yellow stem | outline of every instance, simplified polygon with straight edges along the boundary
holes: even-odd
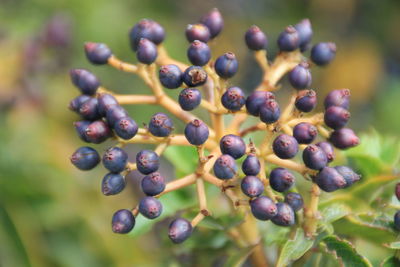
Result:
[[[107,63],[111,66],[115,68],[126,72],[135,73],[138,71],[138,67],[135,65],[124,62],[120,60],[113,55],[108,59],[108,61]]]
[[[320,190],[317,184],[313,183],[312,185],[311,192],[311,198],[309,204],[305,210],[305,219],[303,227],[304,227],[305,232],[308,237],[311,237],[315,235],[319,218],[318,208],[318,204],[319,200]]]

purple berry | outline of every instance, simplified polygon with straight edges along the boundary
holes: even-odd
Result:
[[[292,208],[295,212],[298,211],[303,208],[304,204],[304,202],[302,197],[300,194],[293,192],[289,192],[285,197],[284,202],[285,202],[292,207]]]
[[[105,153],[102,160],[104,167],[113,173],[117,173],[121,172],[125,169],[128,159],[128,154],[122,149],[118,147],[110,147]]]
[[[231,156],[235,159],[237,159],[241,157],[245,154],[246,150],[246,145],[242,138],[238,136],[232,134],[228,134],[228,135],[223,136],[220,141],[220,149],[223,154],[227,154]]]
[[[148,127],[151,134],[157,137],[167,137],[172,132],[173,128],[173,123],[172,121],[166,114],[162,113],[157,113],[152,116]]]
[[[102,93],[97,96],[98,102],[98,111],[101,116],[105,117],[107,112],[110,107],[117,105],[119,105],[117,100],[116,100],[114,96],[110,95],[111,94]]]
[[[98,65],[107,64],[108,60],[112,55],[112,51],[110,49],[106,44],[100,43],[87,42],[84,47],[87,58],[90,62],[96,65]]]
[[[125,209],[121,209],[114,213],[113,217],[112,218],[112,231],[115,233],[124,234],[128,233],[134,228],[135,222],[135,218],[130,210]]]
[[[266,48],[268,42],[267,37],[264,32],[261,31],[259,27],[258,27],[254,25],[249,28],[245,34],[245,40],[247,47],[251,50],[252,50],[256,51],[261,50]]]
[[[254,217],[260,220],[268,220],[273,218],[277,213],[277,207],[275,203],[268,197],[264,196],[261,196],[257,198],[250,201],[250,203],[251,211]]]
[[[158,170],[160,164],[159,161],[159,157],[154,151],[148,150],[141,150],[136,156],[136,160],[137,168],[139,172],[146,175],[149,174]]]
[[[334,168],[330,167],[324,167],[317,175],[314,179],[314,181],[323,191],[328,192],[332,192],[345,187],[346,185],[346,181],[342,175]]]
[[[323,150],[318,146],[314,145],[309,145],[304,149],[303,153],[302,158],[303,156],[303,161],[308,168],[316,170],[319,170],[323,168],[327,165],[328,161],[327,156]]]
[[[316,106],[317,102],[317,99],[316,94],[314,90],[301,90],[303,91],[299,91],[295,101],[295,105],[297,109],[303,112],[309,112],[313,110]]]
[[[101,120],[96,120],[98,121],[91,122],[86,128],[84,133],[85,139],[92,143],[98,144],[103,142],[110,137],[111,137],[112,133],[110,128],[109,127],[105,122]]]
[[[137,60],[141,63],[149,65],[155,61],[158,55],[158,53],[156,45],[148,39],[143,38],[139,41],[136,53]]]
[[[400,210],[396,212],[394,216],[394,226],[396,229],[396,230],[400,231]]]
[[[356,146],[360,143],[359,139],[352,129],[348,128],[341,128],[341,129],[333,131],[330,136],[329,141],[336,147],[340,149],[345,149],[350,148]]]
[[[346,182],[346,185],[343,187],[346,188],[350,186],[354,183],[360,180],[361,176],[353,171],[350,167],[344,166],[335,166],[334,168],[337,170],[340,175],[342,175]]]
[[[236,111],[240,110],[245,103],[245,96],[241,88],[237,87],[229,87],[222,96],[221,98],[221,102],[223,106],[227,109],[232,111]]]
[[[254,91],[251,95],[247,97],[246,102],[246,108],[249,113],[254,116],[259,116],[259,111],[261,106],[269,99],[275,99],[275,95],[273,93],[266,91]]]
[[[203,16],[200,20],[200,22],[206,26],[209,30],[211,39],[216,37],[222,30],[224,25],[224,22],[221,14],[217,8],[213,8],[212,10]]]
[[[313,142],[316,137],[318,133],[317,128],[313,125],[309,123],[305,122],[304,122],[297,124],[293,129],[293,137],[296,139],[299,144],[309,144]]]
[[[109,173],[103,178],[102,183],[102,193],[107,196],[114,195],[115,195],[121,192],[125,187],[125,180],[123,176],[119,174],[111,173]]]
[[[72,83],[83,93],[81,94],[90,95],[94,95],[100,85],[100,83],[97,77],[92,73],[85,69],[73,69],[70,71],[70,75]]]
[[[200,91],[198,89],[194,88],[185,88],[180,92],[178,100],[179,104],[183,110],[188,111],[190,111],[194,109],[201,103],[202,95]]]
[[[350,90],[348,89],[337,89],[339,90],[334,90],[329,93],[326,97],[324,101],[325,110],[332,106],[338,106],[347,109],[349,108],[350,100]]]
[[[286,134],[282,134],[275,138],[275,139],[273,143],[273,150],[274,152],[279,158],[284,159],[288,159],[292,158],[297,154],[298,150],[298,144],[297,140],[293,137]]]
[[[230,78],[234,76],[238,70],[238,62],[234,53],[230,52],[228,52],[218,58],[217,59],[214,66],[216,72],[221,78],[226,79]]]
[[[290,226],[294,225],[295,221],[295,216],[294,211],[290,205],[286,203],[282,202],[280,202],[276,204],[277,209],[277,213],[271,220],[273,223],[279,226]]]
[[[191,67],[187,68],[183,74],[183,81],[187,86],[192,87],[200,86],[204,84],[207,80],[207,74],[205,70],[202,67],[198,66],[189,66]]]
[[[125,118],[122,118],[117,121],[116,122],[113,127],[116,134],[118,136],[123,139],[128,140],[132,138],[137,134],[138,130],[138,126],[137,124],[132,118],[128,117],[123,117]]]
[[[111,105],[113,106],[108,106],[106,114],[106,119],[109,126],[112,127],[121,119],[124,118],[129,117],[128,113],[127,112],[122,106],[118,105]]]
[[[198,40],[194,40],[190,45],[187,51],[187,56],[190,61],[193,65],[202,66],[206,65],[209,61],[211,57],[211,51],[208,45],[205,43]]]
[[[169,228],[168,235],[169,237],[173,243],[178,244],[183,242],[190,237],[191,233],[192,235],[193,228],[190,222],[185,219],[181,218],[178,218],[171,222],[170,226],[169,224]]]
[[[270,185],[273,190],[280,192],[284,192],[288,190],[294,185],[295,179],[294,175],[288,170],[284,168],[276,168],[271,171],[269,178]]]
[[[397,183],[395,187],[395,194],[398,200],[400,201],[400,183]]]
[[[339,129],[344,127],[347,123],[350,117],[350,112],[347,110],[341,107],[337,106],[331,106],[325,111],[324,116],[324,121],[327,126],[333,129]]]
[[[302,89],[309,88],[311,84],[312,80],[312,76],[309,68],[309,64],[306,62],[302,62],[296,66],[290,73],[289,71],[289,81],[294,88],[297,89]]]
[[[224,180],[233,178],[235,175],[237,171],[237,167],[234,158],[229,155],[225,154],[223,155],[222,155],[216,160],[214,164],[213,169],[215,176],[219,178]]]
[[[156,22],[152,20],[148,19],[143,19],[137,23],[131,30],[129,35],[131,47],[133,51],[136,51],[141,38],[145,38],[157,45],[161,43],[164,40],[165,36],[165,32],[162,26]]]
[[[265,103],[260,106],[259,112],[261,121],[267,124],[269,124],[277,122],[280,116],[280,108],[278,102],[277,102],[273,99],[268,99]]]
[[[185,136],[189,143],[196,146],[199,146],[205,143],[209,136],[209,130],[207,125],[203,122],[201,120],[195,119],[187,124],[184,131]]]
[[[262,194],[264,190],[264,186],[262,182],[258,177],[254,176],[248,176],[244,177],[241,183],[241,189],[244,194],[251,198],[257,197],[261,195]]]
[[[301,51],[303,51],[307,50],[307,47],[312,39],[313,33],[310,21],[309,19],[304,19],[294,26],[298,33],[300,42],[299,43]]]
[[[139,204],[139,212],[144,216],[149,219],[154,219],[160,216],[162,212],[163,208],[161,202],[157,199],[153,197],[149,196],[142,198]]]
[[[75,112],[79,112],[79,110],[82,104],[86,101],[90,99],[91,97],[87,95],[79,95],[70,101],[68,108],[73,111]]]
[[[208,42],[211,36],[210,33],[209,28],[203,24],[199,23],[195,24],[189,24],[187,27],[185,32],[187,40],[190,42],[192,42],[196,40],[206,43]]]
[[[94,121],[92,120],[100,119],[101,117],[98,111],[98,102],[97,98],[90,98],[80,105],[79,112],[79,113],[84,119]]]
[[[328,142],[323,141],[316,144],[316,145],[322,149],[325,153],[327,157],[328,161],[329,162],[333,161],[335,157],[334,150],[333,146]]]
[[[279,36],[277,41],[279,49],[282,51],[293,51],[299,48],[300,40],[299,35],[296,29],[292,26],[289,26],[285,28],[285,29]]]
[[[76,167],[81,170],[90,170],[97,166],[100,161],[100,157],[97,151],[94,149],[90,147],[80,147],[74,152],[70,158],[71,163]]]
[[[260,162],[257,157],[257,156],[253,154],[249,154],[243,162],[242,165],[242,170],[246,175],[251,176],[249,175],[255,176],[259,174],[261,166],[260,167]]]
[[[164,177],[158,172],[154,172],[144,177],[141,182],[141,186],[142,190],[146,195],[151,196],[155,196],[163,192],[166,186]]]
[[[311,55],[310,57],[313,62],[317,65],[322,66],[326,65],[331,62],[334,58],[336,53],[336,46],[334,43],[330,42],[322,42],[313,46],[311,50]]]
[[[159,74],[159,79],[162,85],[167,88],[170,89],[175,89],[181,86],[183,81],[182,80],[182,76],[183,74],[179,67],[175,65],[171,64],[169,65],[165,65],[160,67]]]
[[[85,133],[86,131],[86,130],[91,123],[91,121],[76,121],[78,122],[74,122],[74,126],[79,137],[79,138],[85,142],[90,142],[88,138],[87,138]]]

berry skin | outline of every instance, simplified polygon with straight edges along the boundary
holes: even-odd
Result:
[[[347,109],[349,108],[350,100],[350,90],[348,89],[337,89],[339,90],[334,90],[329,93],[326,97],[324,101],[325,110],[332,106],[338,106]]]
[[[159,79],[162,85],[167,88],[170,89],[175,89],[181,86],[183,81],[182,80],[182,72],[179,68],[178,66],[171,64],[169,65],[165,65],[160,67],[159,74]]]
[[[245,96],[241,88],[237,87],[229,87],[222,96],[221,98],[221,102],[223,106],[227,109],[231,111],[239,111],[245,103]]]
[[[280,192],[284,192],[291,188],[293,185],[295,181],[295,177],[294,176],[291,172],[284,168],[276,168],[271,171],[269,178],[270,185],[273,190]]]
[[[111,105],[113,106],[109,106],[106,113],[106,119],[108,124],[112,127],[121,119],[124,118],[129,117],[128,113],[127,112],[122,106],[118,105]]]
[[[312,80],[312,76],[309,68],[309,64],[306,62],[302,62],[296,66],[289,74],[289,81],[294,88],[297,89],[302,89],[309,88],[311,84]]]
[[[115,123],[113,127],[116,134],[118,136],[125,140],[128,140],[132,138],[137,134],[138,130],[138,126],[136,122],[131,118],[130,117],[126,117],[120,119]]]
[[[190,42],[192,42],[196,40],[206,43],[208,42],[211,36],[210,33],[209,28],[203,24],[199,23],[195,24],[189,24],[187,27],[185,32],[187,40]]]
[[[275,139],[273,143],[273,150],[274,152],[279,158],[284,159],[288,159],[292,158],[297,154],[298,150],[298,144],[297,140],[293,137],[286,134],[282,134],[275,138]]]
[[[166,186],[164,177],[158,172],[154,172],[144,177],[141,182],[141,186],[142,190],[146,195],[151,196],[155,196],[163,192]]]
[[[122,149],[118,147],[110,147],[105,153],[102,160],[104,167],[108,169],[110,172],[114,173],[118,173],[123,171],[124,170],[128,160],[128,156],[126,152]]]
[[[112,135],[111,129],[109,127],[105,122],[101,120],[96,120],[98,121],[91,122],[87,127],[84,133],[85,139],[92,143],[98,144],[103,142],[107,139]]]
[[[224,22],[221,14],[217,8],[214,8],[200,19],[200,22],[206,26],[209,30],[211,39],[215,38],[222,30],[224,25]]]
[[[324,151],[318,146],[311,144],[313,145],[309,145],[304,149],[302,157],[303,157],[303,161],[308,168],[316,170],[320,170],[326,166],[328,162],[327,156],[326,155]]]
[[[347,110],[341,107],[337,106],[331,106],[325,111],[324,116],[324,121],[327,126],[333,129],[339,129],[344,127],[347,123],[350,117],[350,112]]]
[[[97,151],[94,149],[90,147],[80,147],[74,152],[70,158],[71,163],[76,167],[81,170],[90,170],[97,166],[100,161],[100,157]]]
[[[201,120],[195,119],[187,124],[184,131],[185,136],[189,143],[196,146],[199,146],[205,143],[209,136],[209,130],[207,125],[203,122]]]
[[[149,40],[144,38],[140,39],[136,53],[137,60],[141,63],[149,65],[155,61],[158,55],[157,48],[155,44]]]
[[[88,127],[91,123],[92,122],[88,121],[82,120],[84,121],[80,121],[74,122],[74,126],[79,137],[79,138],[85,142],[90,142],[88,138],[86,136],[85,132]]]
[[[227,154],[231,156],[235,159],[238,159],[244,155],[246,151],[246,145],[242,138],[238,136],[232,134],[228,134],[228,135],[223,136],[220,141],[220,149],[223,154]]]
[[[261,105],[259,110],[260,116],[261,121],[267,124],[270,124],[275,122],[278,121],[278,120],[280,116],[280,108],[278,103],[273,99],[268,99],[265,103]]]
[[[293,51],[297,49],[299,47],[300,41],[299,35],[296,29],[292,26],[289,26],[285,28],[285,29],[279,36],[277,41],[279,49],[282,51]]]
[[[98,102],[97,98],[91,98],[89,99],[83,103],[81,105],[79,109],[79,113],[84,119],[89,120],[93,120],[100,119],[101,117],[98,111]]]
[[[316,145],[322,149],[325,153],[327,157],[328,161],[329,162],[333,161],[335,157],[334,150],[333,146],[328,142],[323,141],[316,144]]]
[[[100,43],[87,42],[84,47],[87,58],[90,62],[96,65],[98,65],[107,64],[108,60],[111,56],[112,55],[112,51],[110,49],[106,44]]]
[[[92,73],[85,69],[73,69],[70,71],[70,75],[72,83],[83,93],[81,94],[90,95],[94,95],[100,85],[100,82],[96,76]]]
[[[290,226],[294,225],[295,221],[295,216],[294,211],[290,205],[286,203],[282,202],[280,202],[276,204],[277,208],[277,213],[271,220],[273,223],[279,226]]]
[[[173,123],[172,121],[166,114],[162,113],[157,113],[152,116],[148,127],[151,134],[158,137],[166,137],[170,134],[173,129]]]
[[[217,59],[214,67],[217,74],[222,78],[226,79],[230,78],[234,76],[238,70],[238,62],[234,53],[230,52],[228,52],[218,58]]]
[[[244,194],[251,198],[257,197],[261,195],[262,194],[264,190],[264,186],[260,179],[258,177],[254,176],[248,176],[244,177],[241,183],[241,189]]]
[[[313,33],[310,21],[309,19],[304,19],[294,26],[298,33],[300,42],[299,41],[300,48],[302,52],[305,51],[312,38],[313,34]]]
[[[256,51],[261,50],[266,48],[268,42],[267,37],[264,32],[262,32],[260,28],[254,25],[249,28],[245,34],[245,40],[247,47],[251,50],[252,50]]]
[[[395,187],[395,194],[398,200],[400,201],[400,183],[397,183]]]
[[[136,156],[136,160],[137,168],[139,172],[146,175],[156,171],[158,170],[160,164],[159,161],[159,157],[154,151],[148,150],[141,150]]]
[[[139,204],[139,212],[144,216],[149,219],[154,219],[160,216],[162,212],[163,208],[161,202],[157,199],[153,197],[149,196],[142,198]]]
[[[251,95],[247,97],[246,102],[246,108],[249,113],[254,116],[259,116],[259,111],[261,106],[269,99],[275,99],[275,95],[273,93],[266,91],[254,91]]]
[[[112,218],[112,231],[115,233],[124,234],[128,233],[134,228],[135,222],[135,218],[130,210],[125,209],[121,209],[114,213],[113,217]]]
[[[140,40],[141,38],[145,38],[157,45],[161,43],[164,40],[165,36],[165,32],[162,26],[156,22],[152,20],[148,19],[143,19],[137,23],[131,30],[129,35],[131,47],[133,51],[136,51]]]
[[[190,111],[194,109],[200,104],[202,97],[202,95],[200,91],[195,88],[185,88],[180,92],[179,96],[178,101],[182,109],[186,111]]]
[[[242,165],[242,172],[249,176],[255,176],[259,174],[260,170],[260,162],[257,157],[253,154],[249,154],[243,162]]]
[[[303,208],[304,204],[304,202],[302,197],[300,194],[293,192],[289,192],[285,197],[284,202],[291,206],[292,209],[296,212]]]
[[[317,102],[317,99],[316,94],[314,90],[301,90],[303,91],[299,91],[295,101],[295,105],[297,109],[303,112],[309,112],[313,110],[316,106]]]
[[[297,124],[293,129],[293,136],[297,141],[300,144],[309,144],[313,142],[316,137],[318,133],[317,128],[313,125],[309,123],[304,122]]]
[[[322,66],[326,65],[331,62],[334,58],[336,53],[336,46],[334,43],[328,42],[322,42],[313,46],[311,50],[311,55],[310,57],[313,62],[317,65]]]
[[[71,111],[78,112],[80,108],[83,103],[91,98],[90,96],[86,95],[80,95],[71,100],[68,107]]]
[[[349,167],[345,166],[335,166],[334,168],[337,170],[340,175],[342,175],[346,182],[346,185],[343,187],[346,188],[350,186],[354,183],[360,180],[361,176],[356,173]]]
[[[345,149],[350,148],[356,146],[360,143],[359,139],[352,129],[348,128],[342,128],[340,129],[335,131],[331,133],[329,140],[334,146],[340,149]]]
[[[250,203],[251,211],[254,217],[260,220],[267,220],[271,219],[275,216],[277,215],[277,207],[275,203],[268,197],[265,196],[261,196],[257,198],[250,201]]]
[[[237,167],[234,158],[229,155],[225,154],[223,155],[222,155],[216,160],[214,164],[213,169],[215,176],[219,178],[224,180],[233,178],[235,175],[237,171]]]
[[[125,180],[123,176],[119,174],[111,173],[109,173],[103,178],[102,183],[102,193],[107,196],[111,195],[115,195],[121,192],[125,187]]]
[[[342,175],[334,168],[330,167],[324,167],[317,175],[314,179],[314,181],[323,191],[328,192],[332,192],[345,187],[346,185],[346,181]]]
[[[400,211],[397,211],[394,216],[394,225],[396,229],[396,230],[400,231]]]
[[[113,96],[109,94],[103,93],[99,95],[98,94],[97,100],[98,98],[98,111],[101,116],[105,117],[107,112],[110,107],[117,105],[119,105],[117,100],[116,100],[114,96]]]
[[[182,77],[185,84],[190,87],[194,87],[204,85],[207,80],[207,74],[205,70],[199,66],[191,66],[185,70]]]
[[[205,43],[198,40],[194,40],[190,45],[187,51],[187,56],[190,62],[194,65],[198,66],[202,66],[206,65],[209,61],[211,57],[211,52],[209,46]]]
[[[190,222],[185,219],[181,218],[178,218],[171,222],[170,226],[169,224],[169,228],[168,235],[169,237],[173,243],[178,244],[183,242],[191,236],[193,229],[193,228]]]

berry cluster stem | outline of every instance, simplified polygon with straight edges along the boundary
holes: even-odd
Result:
[[[308,237],[312,237],[315,235],[317,228],[318,218],[319,220],[318,206],[320,191],[320,190],[317,184],[313,183],[312,185],[310,195],[311,193],[311,198],[309,204],[305,209],[305,218],[303,226],[306,234]]]

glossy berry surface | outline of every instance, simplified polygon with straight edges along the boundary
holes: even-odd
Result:
[[[230,52],[229,52],[217,58],[216,62],[214,67],[217,74],[222,78],[226,79],[230,78],[234,76],[238,70],[238,62],[234,53]]]
[[[100,85],[100,81],[98,79],[94,74],[89,71],[85,69],[73,69],[70,71],[70,75],[72,83],[83,93],[81,94],[90,95],[94,95]]]
[[[156,59],[158,55],[157,48],[155,44],[149,40],[144,38],[143,38],[139,41],[136,53],[137,60],[141,63],[145,64],[149,64],[153,63]]]
[[[158,172],[154,172],[142,178],[141,185],[142,190],[146,195],[151,196],[155,196],[163,192],[165,188],[166,184],[165,183],[165,178]]]
[[[73,124],[77,133],[78,137],[83,141],[88,143],[90,142],[88,138],[86,136],[86,130],[91,123],[91,121],[88,121],[84,120],[82,121],[78,121]]]
[[[90,98],[81,104],[79,109],[79,113],[82,117],[83,118],[87,120],[93,120],[100,119],[100,115],[98,109],[98,102],[97,98]]]
[[[187,220],[182,218],[178,218],[171,222],[169,226],[168,235],[172,242],[176,244],[182,243],[183,242],[187,239],[189,238],[192,233],[193,229],[191,223]]]
[[[198,24],[189,24],[187,27],[185,32],[187,40],[190,42],[192,42],[196,40],[206,43],[210,40],[211,36],[210,32],[208,27],[201,23],[196,23]]]
[[[194,65],[199,66],[203,66],[207,64],[211,57],[211,51],[209,47],[206,43],[203,42],[198,40],[194,40],[190,45],[187,51],[187,56],[190,62]]]
[[[295,221],[295,216],[294,211],[290,205],[286,203],[282,202],[280,202],[276,204],[277,208],[277,213],[271,220],[273,223],[279,226],[290,226],[294,225]]]
[[[217,8],[213,8],[212,10],[203,16],[200,20],[201,23],[205,25],[209,29],[210,35],[211,38],[215,38],[222,30],[224,26],[224,21],[221,14]]]
[[[293,51],[299,47],[300,43],[300,39],[296,29],[292,26],[289,26],[285,28],[285,29],[279,36],[277,41],[279,49],[282,51],[284,51],[288,52]]]
[[[201,102],[202,96],[201,92],[198,89],[194,88],[185,88],[180,92],[178,100],[179,104],[182,109],[186,111],[190,111],[194,109],[199,106]]]
[[[249,113],[254,116],[259,116],[259,111],[261,106],[269,99],[275,99],[275,95],[273,93],[266,91],[254,91],[251,95],[247,97],[246,102],[246,108]]]
[[[295,101],[295,105],[298,110],[304,112],[309,112],[313,110],[316,106],[317,102],[317,99],[316,94],[314,90],[301,90],[303,91],[299,91]]]
[[[206,72],[202,67],[198,66],[192,66],[188,68],[187,68],[183,74],[183,81],[186,85],[190,87],[194,87],[203,85],[207,81],[207,77],[208,77]]]
[[[109,108],[113,106],[118,105],[118,101],[115,98],[115,97],[109,94],[103,93],[102,93],[97,96],[98,102],[98,111],[101,116],[106,116],[106,114]]]
[[[172,121],[166,114],[162,113],[157,113],[152,116],[152,117],[149,123],[148,128],[151,134],[158,137],[167,137],[172,132],[173,128],[173,123]]]
[[[165,36],[165,32],[162,26],[158,23],[152,20],[148,19],[142,19],[132,28],[129,34],[129,36],[131,47],[133,51],[136,51],[140,40],[141,38],[145,38],[157,45],[161,43],[164,40]]]
[[[309,123],[305,122],[304,122],[297,124],[293,129],[293,137],[296,139],[299,144],[309,144],[313,142],[316,137],[318,133],[317,128],[313,125]]]
[[[105,175],[102,181],[101,189],[103,194],[107,196],[111,195],[115,195],[121,192],[125,187],[125,180],[123,176],[119,174],[113,173],[107,173],[109,174]]]
[[[114,213],[113,217],[112,218],[112,231],[115,233],[124,234],[128,233],[134,228],[135,222],[135,218],[130,210],[125,209],[121,209]]]
[[[261,121],[267,124],[270,124],[275,122],[279,119],[281,112],[280,113],[280,108],[278,102],[273,99],[268,99],[265,103],[261,105],[259,110],[260,116]]]
[[[131,118],[130,117],[126,117],[118,120],[114,125],[114,130],[117,136],[118,136],[123,139],[128,140],[132,138],[137,134],[138,130],[138,126],[136,122]]]
[[[170,89],[175,89],[181,86],[183,81],[182,78],[183,73],[182,72],[179,67],[173,64],[168,64],[170,65],[165,65],[160,67],[159,74],[159,79],[162,85],[167,88]]]
[[[323,168],[327,165],[328,161],[327,156],[323,150],[319,147],[315,145],[308,145],[304,150],[302,156],[304,164],[310,169],[319,170]]]
[[[394,225],[396,230],[400,231],[400,211],[397,211],[394,216]]]
[[[159,157],[154,151],[148,150],[141,150],[136,156],[136,162],[138,171],[145,175],[149,174],[158,170],[160,164],[159,163]]]
[[[187,124],[184,130],[184,133],[186,138],[190,144],[197,146],[199,146],[205,143],[209,136],[209,130],[207,125],[203,122],[197,119],[195,119]]]
[[[325,111],[324,116],[324,121],[327,126],[333,129],[339,129],[344,127],[347,123],[350,118],[350,112],[347,110],[341,107],[337,106],[331,106]]]
[[[231,156],[235,159],[237,159],[241,157],[245,154],[246,150],[246,145],[242,138],[238,136],[231,134],[222,137],[220,141],[220,149],[223,154],[227,154]]]
[[[128,160],[128,156],[126,152],[122,149],[118,147],[110,147],[105,153],[102,160],[104,167],[108,169],[110,172],[114,173],[118,173],[124,170],[126,166]]]
[[[311,59],[316,65],[323,66],[328,64],[335,58],[336,52],[336,46],[334,43],[328,42],[322,42],[313,46],[311,50]]]
[[[89,142],[97,144],[101,143],[108,139],[111,135],[112,134],[111,130],[107,124],[103,121],[102,120],[99,120],[92,122],[88,125],[84,131],[84,139],[88,141]]]
[[[118,105],[111,105],[113,106],[108,106],[106,114],[106,119],[108,124],[112,127],[121,119],[124,118],[129,117],[128,113],[127,112],[122,106]]]
[[[329,142],[323,141],[321,142],[316,143],[316,145],[322,149],[325,153],[327,157],[328,161],[329,162],[333,161],[335,157],[334,150],[334,148]]]
[[[92,63],[98,65],[106,64],[111,56],[112,52],[108,46],[102,43],[97,43],[87,42],[89,43],[85,43],[85,52],[88,60]]]
[[[338,171],[340,175],[342,175],[346,182],[346,184],[344,187],[346,188],[350,186],[356,182],[360,180],[361,176],[354,172],[350,167],[344,166],[335,166],[334,168]]]
[[[348,109],[350,104],[350,90],[348,89],[337,89],[339,90],[334,90],[329,93],[325,98],[324,103],[325,109],[327,109],[332,106],[337,106],[341,107],[345,109]]]
[[[269,177],[269,182],[272,189],[279,192],[284,192],[291,188],[294,185],[295,179],[294,175],[288,170],[284,168],[279,167],[272,170]]]
[[[312,38],[313,34],[313,32],[310,20],[308,19],[304,19],[302,20],[294,26],[297,31],[299,38],[299,43],[301,50],[301,51],[305,51]]]
[[[291,192],[287,194],[284,199],[284,202],[288,204],[295,212],[298,211],[303,208],[304,204],[303,198],[302,197],[299,193]]]
[[[264,186],[260,179],[258,177],[254,176],[245,176],[242,180],[241,185],[241,189],[244,194],[251,198],[260,196],[263,192],[264,190]]]
[[[234,158],[229,155],[225,154],[219,157],[215,162],[213,168],[214,173],[217,178],[225,180],[230,179],[234,177],[237,171],[237,167]]]
[[[275,203],[268,197],[264,196],[261,196],[257,198],[250,201],[250,205],[251,211],[254,217],[260,220],[268,220],[273,218],[277,213],[277,207]]]
[[[229,110],[233,111],[237,111],[241,109],[244,106],[245,102],[245,96],[241,88],[237,87],[229,87],[224,93],[221,98],[221,102],[224,107]]]
[[[345,187],[346,185],[346,181],[342,175],[334,168],[330,167],[324,167],[317,175],[314,179],[314,181],[323,191],[328,192],[332,192]]]
[[[70,101],[68,108],[73,111],[75,112],[79,112],[79,110],[82,104],[86,101],[90,99],[91,97],[87,95],[79,95]]]
[[[97,151],[94,149],[90,147],[80,147],[74,152],[70,158],[71,163],[76,167],[81,170],[90,170],[97,166],[100,161],[100,157]]]
[[[257,157],[257,156],[253,154],[249,154],[243,162],[242,165],[242,170],[246,175],[250,175],[255,176],[259,174],[261,166],[260,167],[260,162]]]
[[[149,219],[154,219],[160,216],[162,212],[163,208],[161,202],[156,198],[149,196],[142,198],[139,204],[139,212],[145,217]]]
[[[293,137],[286,134],[280,134],[273,142],[273,150],[276,155],[280,158],[283,159],[288,159],[292,158],[297,155],[298,149],[298,144],[297,140]]]
[[[358,137],[351,128],[342,128],[341,129],[333,131],[330,136],[329,141],[336,147],[340,149],[347,149],[356,146],[360,143],[360,141]]]
[[[290,84],[296,89],[304,89],[309,88],[312,82],[312,76],[309,68],[309,64],[306,62],[302,62],[296,66],[293,70],[289,72],[289,76],[288,74]]]
[[[267,45],[268,41],[267,37],[264,32],[262,32],[260,28],[254,25],[249,28],[245,34],[245,40],[247,47],[251,50],[252,50],[256,51],[264,49]]]

